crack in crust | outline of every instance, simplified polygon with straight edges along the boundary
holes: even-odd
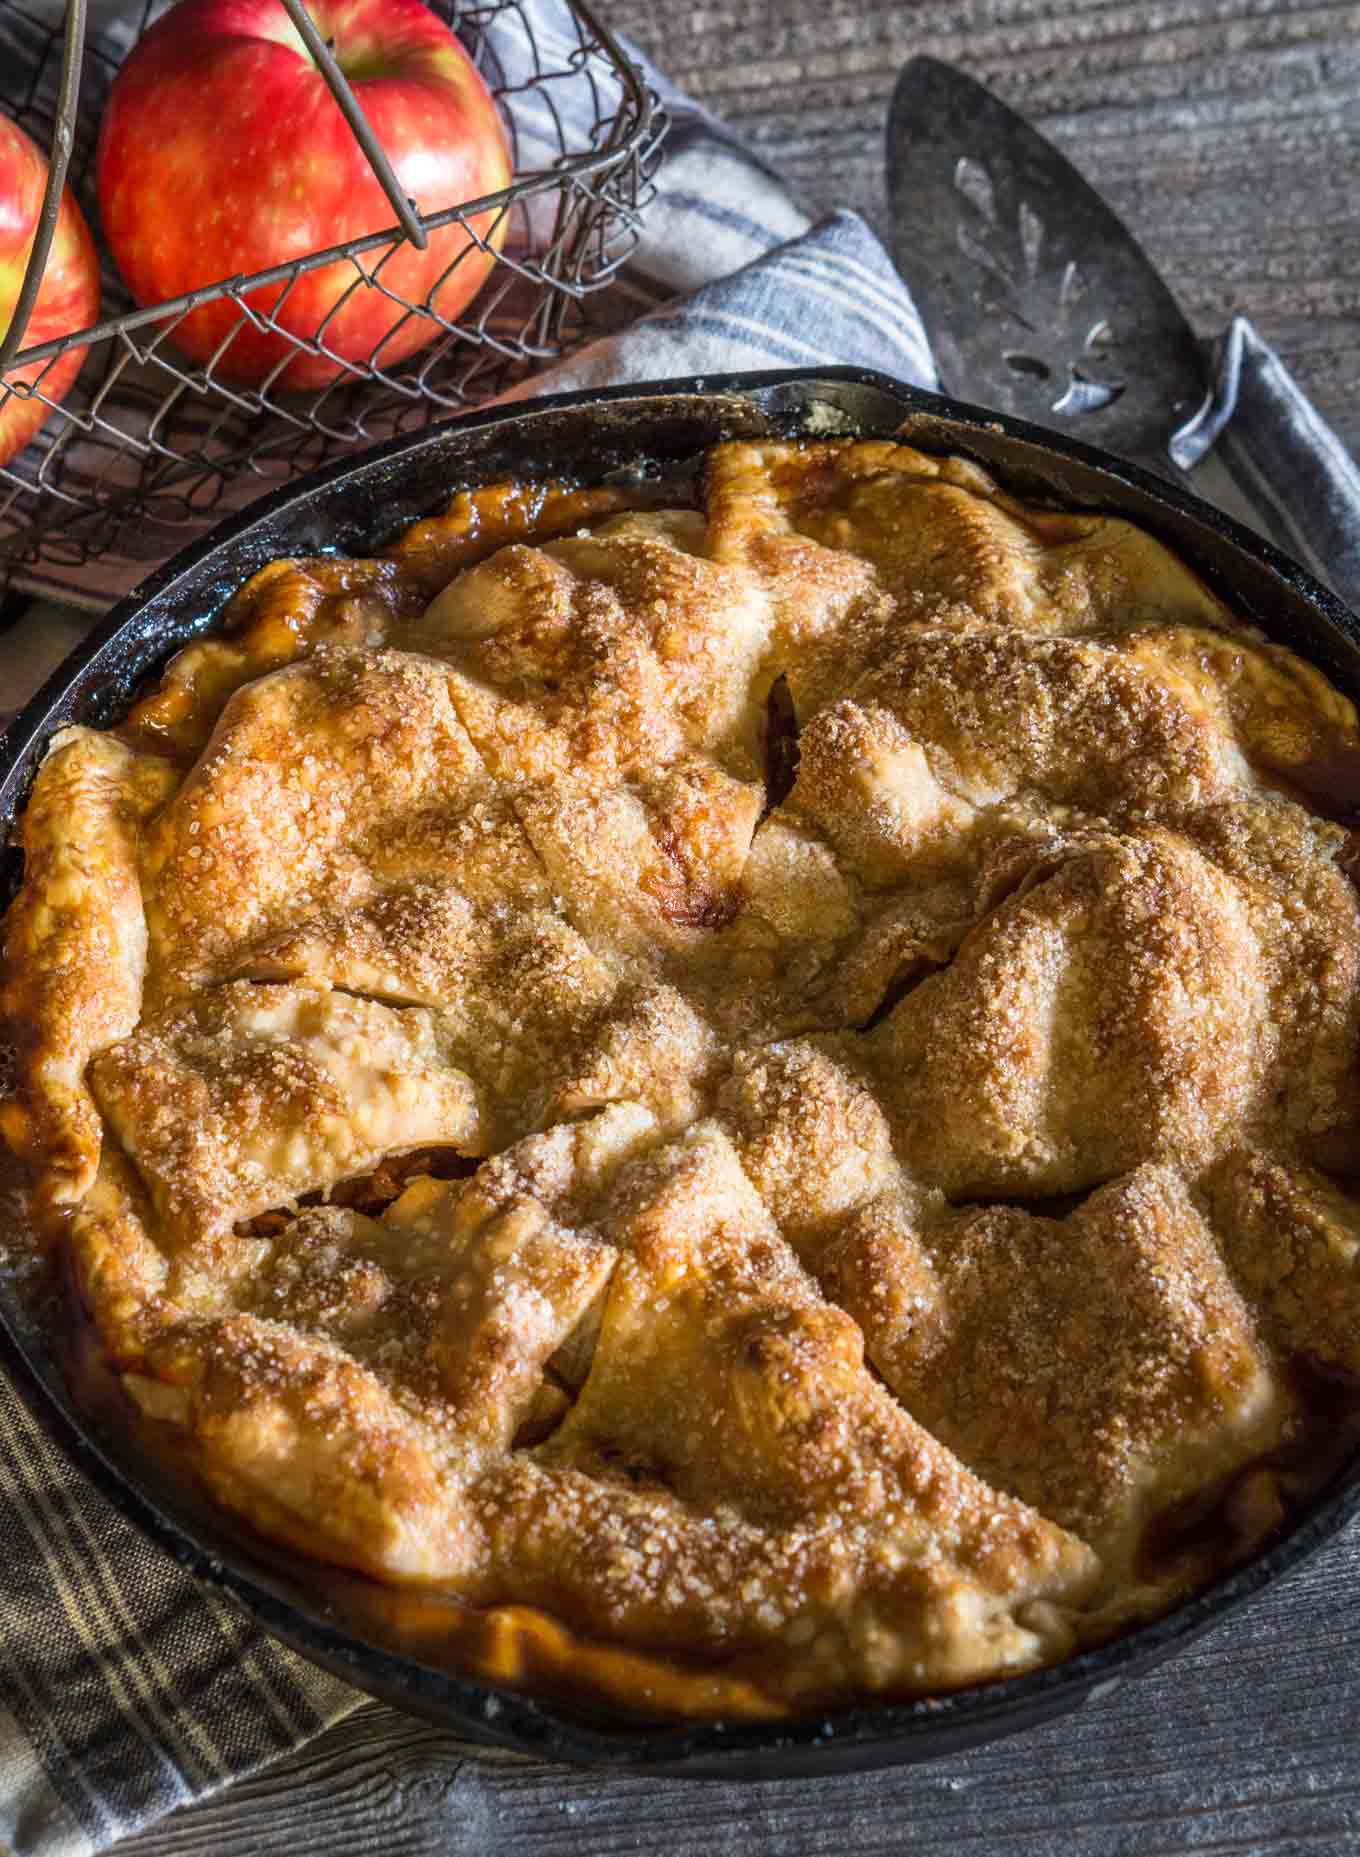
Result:
[[[621,492],[527,485],[463,494],[375,561],[273,563],[235,596],[222,634],[186,648],[115,736],[71,729],[55,739],[24,820],[25,883],[7,921],[4,997],[22,1084],[0,1119],[69,1246],[78,1292],[127,1393],[227,1505],[276,1539],[399,1588],[408,1639],[441,1632],[472,1668],[673,1714],[774,1712],[940,1689],[1036,1666],[1163,1607],[1257,1542],[1307,1486],[1308,1385],[1354,1383],[1359,922],[1347,832],[1360,739],[1352,706],[1313,669],[1240,624],[1178,561],[1123,521],[1026,508],[969,465],[882,442],[718,447],[697,509],[626,509]]]

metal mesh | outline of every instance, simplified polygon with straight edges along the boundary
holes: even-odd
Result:
[[[567,349],[585,331],[591,298],[606,287],[633,248],[664,119],[654,99],[582,0],[568,0],[569,31],[546,42],[518,0],[459,6],[456,0],[430,0],[433,9],[456,28],[502,108],[511,135],[514,179],[508,190],[422,219],[429,231],[457,223],[471,239],[427,296],[411,301],[392,284],[391,262],[405,246],[400,232],[382,232],[203,290],[167,306],[136,309],[103,248],[103,321],[83,337],[89,351],[80,377],[28,448],[0,470],[0,583],[21,564],[79,567],[137,525],[142,556],[172,553],[206,518],[349,449],[409,431],[497,392]],[[34,0],[9,0],[0,11],[0,106],[46,148],[53,136],[63,32]],[[69,179],[98,239],[93,155],[102,103],[127,49],[170,0],[141,0],[89,29]],[[333,384],[298,392],[280,385],[284,360],[261,385],[245,387],[227,378],[231,345],[247,326],[278,332],[293,354],[326,357],[339,368]],[[328,331],[352,293],[374,289],[392,298],[400,318],[363,362],[345,361],[328,342]],[[351,265],[354,280],[309,339],[284,327],[279,317],[299,279],[324,263]],[[175,349],[175,329],[192,307],[220,298],[237,306],[229,332],[206,365],[187,360]],[[491,254],[491,271],[467,310],[450,318],[439,311],[445,283],[477,247]],[[30,391],[49,404],[42,380],[61,354],[83,341],[76,336],[22,350],[11,367],[42,360],[43,371],[32,384],[0,386],[0,400]],[[429,326],[429,345],[394,366],[382,354],[414,319]]]

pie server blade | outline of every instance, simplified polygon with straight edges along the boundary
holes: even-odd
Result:
[[[983,86],[940,60],[917,56],[900,73],[888,117],[886,157],[895,260],[916,301],[947,392],[1099,446],[1190,488],[1220,508],[1287,547],[1287,527],[1258,483],[1244,478],[1222,441],[1188,471],[1174,461],[1173,440],[1207,408],[1211,380],[1197,339],[1169,290],[1131,234],[1063,154]]]

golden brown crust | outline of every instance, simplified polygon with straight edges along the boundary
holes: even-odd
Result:
[[[1082,1190],[1154,1158],[1171,1157],[1193,1175],[1254,1113],[1277,1079],[1269,1068],[1269,995],[1248,913],[1234,886],[1187,842],[1153,831],[1076,855],[1043,880],[1002,902],[967,936],[950,966],[922,980],[867,1042],[883,1079],[882,1098],[907,1164],[919,1177],[957,1199]]]
[[[101,1125],[84,1080],[90,1058],[137,1026],[148,951],[139,870],[139,842],[147,820],[173,793],[178,777],[168,762],[130,750],[111,737],[83,729],[67,729],[53,738],[22,822],[25,882],[5,920],[3,1011],[18,1052],[20,1093],[0,1107],[0,1126],[13,1149],[39,1165],[39,1210],[52,1212],[78,1203],[93,1183],[101,1146]]]
[[[472,738],[496,774],[512,782],[553,782],[573,787],[649,775],[689,751],[706,750],[739,777],[756,773],[762,710],[752,687],[768,644],[768,598],[756,579],[691,554],[651,528],[639,533],[616,522],[598,535],[571,538],[542,548],[511,546],[451,581],[412,630],[412,643],[450,663],[455,704]]]
[[[364,843],[411,824],[434,806],[463,815],[491,790],[486,771],[455,714],[442,667],[405,651],[322,648],[303,662],[266,674],[230,697],[201,756],[146,838],[145,865],[153,970],[159,986],[177,991],[229,972],[242,948],[296,919],[298,907],[333,905],[340,898],[362,901],[372,889],[372,871]]]
[[[1223,1251],[1245,1294],[1261,1312],[1262,1327],[1287,1356],[1303,1356],[1324,1367],[1352,1375],[1360,1371],[1360,1211],[1349,1179],[1340,1184],[1312,1168],[1289,1166],[1259,1150],[1241,1149],[1228,1156],[1209,1182],[1209,1211]]]
[[[964,1210],[921,1227],[912,1221],[851,1224],[826,1266],[863,1325],[871,1357],[898,1396],[980,1476],[1043,1510],[1098,1548],[1110,1584],[1127,1578],[1149,1516],[1276,1445],[1295,1406],[1178,1175],[1171,1168],[1146,1166],[1100,1189],[1065,1218],[1037,1217],[1014,1205]],[[918,1295],[886,1306],[874,1285],[897,1286],[899,1268]]]
[[[105,1354],[138,1408],[226,1505],[268,1536],[383,1582],[407,1643],[508,1681],[676,1716],[762,1714],[941,1689],[1046,1663],[1168,1603],[1263,1536],[1293,1486],[1278,1466],[1311,1435],[1307,1374],[1355,1375],[1360,910],[1326,788],[1360,766],[1355,709],[1314,670],[1239,623],[1190,572],[1126,522],[1024,506],[970,464],[880,442],[718,447],[698,509],[629,508],[626,492],[526,485],[465,494],[375,560],[276,562],[239,592],[220,635],[187,648],[115,737],[77,730],[55,744],[25,819],[26,882],[9,916],[4,1005],[20,1046],[21,1092],[0,1114],[50,1205],[68,1209],[72,1276]],[[1218,1505],[1231,1523],[1187,1549],[1180,1517]]]
[[[584,487],[557,480],[492,484],[472,491],[458,490],[440,515],[412,524],[386,551],[383,558],[397,568],[399,580],[423,603],[444,588],[456,574],[507,545],[525,539],[546,540],[631,507],[635,497],[627,490],[610,486]]]
[[[449,1061],[434,1015],[421,1008],[398,1010],[333,991],[235,982],[218,987],[145,1023],[96,1059],[91,1078],[102,1112],[148,1188],[168,1243],[187,1243],[221,1233],[263,1211],[372,1169],[387,1153],[444,1142],[464,1153],[484,1152],[477,1092],[469,1076]]]
[[[528,1463],[508,1463],[493,1473],[498,1534],[537,1599],[568,1618],[589,1619],[598,1594],[628,1638],[759,1657],[767,1684],[803,1697],[838,1687],[843,1669],[857,1665],[869,1686],[899,1681],[904,1658],[932,1685],[966,1680],[981,1660],[1028,1662],[1032,1641],[1013,1613],[1024,1601],[1081,1592],[1095,1565],[1079,1543],[974,1480],[887,1396],[865,1368],[857,1325],[822,1298],[783,1241],[718,1126],[701,1120],[678,1141],[624,1164],[595,1215],[620,1248],[588,1377],[569,1413]],[[820,1580],[840,1586],[842,1602],[809,1634],[798,1629]],[[932,1602],[951,1589],[968,1596],[958,1630]],[[549,1500],[542,1472],[556,1473],[564,1488]],[[589,1570],[593,1555],[613,1566],[612,1576]]]

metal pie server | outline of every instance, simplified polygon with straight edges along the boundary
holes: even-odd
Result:
[[[1211,396],[1210,374],[1197,339],[1173,297],[1131,234],[1062,154],[982,85],[940,61],[918,56],[902,68],[890,109],[886,154],[896,262],[916,301],[946,391],[1094,444],[1181,484],[1284,547],[1292,545],[1277,505],[1224,438],[1188,469],[1175,459],[1195,450],[1189,435],[1204,418]]]

